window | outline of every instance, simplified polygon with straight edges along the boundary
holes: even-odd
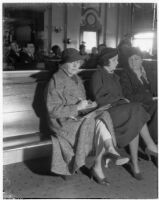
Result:
[[[134,38],[132,42],[132,43],[134,47],[139,47],[141,51],[145,51],[149,53],[150,54],[152,54],[152,50],[153,44],[154,33],[152,32],[149,32],[145,33],[139,33],[135,35],[134,34]]]
[[[89,32],[91,31],[84,31],[83,34],[83,41],[85,42],[86,46],[86,51],[90,53],[92,48],[93,47],[97,47],[97,32],[93,31]]]

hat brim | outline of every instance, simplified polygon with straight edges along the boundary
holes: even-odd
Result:
[[[82,60],[85,59],[80,55],[76,55],[76,56],[68,58],[64,61],[67,63],[69,63]]]

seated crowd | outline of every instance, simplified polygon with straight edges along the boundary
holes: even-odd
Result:
[[[9,70],[21,70],[38,69],[39,66],[38,63],[43,63],[43,65],[42,69],[46,69],[54,73],[58,70],[59,66],[62,62],[62,51],[59,45],[53,45],[50,50],[49,54],[45,55],[46,53],[40,51],[34,44],[30,42],[25,44],[20,47],[16,41],[12,41],[9,47],[9,49],[7,55],[5,55],[5,61],[7,64],[4,69]],[[91,51],[91,53],[87,53],[86,50],[86,46],[83,41],[82,43],[79,47],[79,52],[82,57],[81,66],[81,68],[88,69],[96,69],[98,65],[98,60],[103,51],[103,50],[107,49],[106,45],[104,44],[99,44],[98,47],[93,47]],[[122,39],[117,48],[118,50],[119,62],[118,67],[128,66],[128,53],[131,49],[132,48],[130,40],[126,38],[127,39]],[[143,52],[141,56],[144,56]]]
[[[7,63],[8,65],[14,67],[12,68],[17,70],[26,69],[32,69],[34,66],[36,62],[35,53],[35,47],[33,43],[28,43],[26,44],[21,48],[20,49],[16,41],[15,41],[11,43],[9,53],[8,51],[7,59]]]
[[[139,141],[141,137],[145,145],[143,150],[147,156],[157,158],[158,154],[157,143],[157,102],[153,95],[148,78],[142,64],[141,55],[137,49],[130,47],[129,51],[122,64],[123,74],[117,75],[116,70],[118,66],[118,60],[122,59],[120,56],[119,49],[108,48],[103,44],[99,46],[97,55],[97,49],[92,48],[92,54],[86,57],[84,46],[80,47],[81,52],[71,48],[65,49],[62,54],[62,62],[57,72],[53,74],[45,90],[45,98],[48,116],[48,123],[51,131],[52,145],[52,154],[51,171],[54,173],[67,176],[75,173],[83,166],[87,164],[86,161],[89,156],[93,157],[90,169],[90,176],[98,183],[108,185],[109,183],[103,171],[102,160],[106,163],[105,167],[109,166],[110,160],[116,165],[123,165],[129,162],[133,177],[141,181],[143,177],[138,161]],[[91,55],[96,57],[96,70],[91,78],[89,90],[92,92],[92,99],[86,98],[86,90],[80,77],[77,75],[80,71],[81,64],[85,64],[90,59]],[[129,146],[129,157],[123,157],[118,151],[118,149]]]
[[[44,63],[44,67],[41,69],[46,69],[54,73],[58,70],[59,66],[62,62],[62,52],[63,52],[60,47],[61,46],[55,45],[52,46],[50,52],[47,54],[38,50],[38,47],[37,47],[31,42],[26,43],[22,45],[20,45],[15,41],[13,41],[8,48],[7,53],[5,56],[5,61],[7,65],[8,66],[5,66],[4,70],[23,70],[38,69],[38,63]],[[83,58],[81,62],[82,64],[81,68],[88,69],[95,69],[97,66],[98,62],[98,58],[101,53],[101,52],[106,46],[105,44],[101,44],[97,47],[93,47],[90,54],[86,52],[86,47],[84,43],[82,43],[79,47],[79,52],[82,57]]]

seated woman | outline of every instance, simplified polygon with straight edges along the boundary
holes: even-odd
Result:
[[[131,103],[123,96],[118,76],[114,72],[118,63],[118,55],[116,49],[110,48],[106,50],[105,54],[103,53],[99,60],[100,69],[96,71],[92,77],[91,86],[92,91],[95,99],[99,106],[107,105],[109,104],[112,106],[108,110],[112,119],[113,124],[118,147],[124,147],[129,145],[130,149],[131,159],[132,163],[131,164],[132,172],[135,178],[141,180],[143,175],[141,174],[138,162],[138,151],[139,133],[145,142],[147,147],[146,149],[147,153],[153,155],[157,156],[157,145],[155,144],[150,136],[149,131],[146,124],[149,120],[149,115],[139,103]]]
[[[153,91],[149,81],[147,77],[146,72],[142,64],[142,55],[140,51],[135,48],[133,48],[129,51],[128,62],[128,66],[124,68],[124,69],[120,74],[120,81],[122,88],[124,96],[130,100],[132,102],[140,102],[143,106],[150,116],[150,120],[148,122],[150,133],[154,141],[157,143],[158,140],[157,135],[158,137],[157,130],[157,102],[153,96]]]
[[[79,69],[82,57],[77,50],[72,48],[67,48],[69,49],[64,50],[63,55],[64,64],[60,68],[58,72],[53,75],[46,89],[46,104],[48,112],[48,120],[50,128],[54,134],[51,136],[53,145],[52,158],[52,162],[51,171],[58,174],[65,175],[70,175],[75,173],[81,166],[85,165],[86,160],[87,156],[91,154],[95,156],[94,159],[94,164],[91,170],[92,175],[97,182],[101,184],[106,184],[108,183],[102,170],[101,161],[107,153],[107,158],[113,159],[116,165],[122,165],[128,162],[130,160],[126,157],[121,157],[114,147],[116,141],[114,135],[112,123],[109,114],[106,110],[106,107],[101,110],[97,109],[89,113],[83,117],[79,115],[83,110],[89,107],[96,108],[96,103],[86,100],[85,90],[81,80],[77,74],[80,70]]]

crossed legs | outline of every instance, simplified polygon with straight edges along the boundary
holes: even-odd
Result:
[[[93,169],[96,173],[97,175],[98,173],[99,178],[103,179],[105,177],[102,168],[102,159],[104,155],[105,154],[109,152],[110,153],[114,155],[120,156],[118,152],[115,149],[113,144],[112,137],[110,133],[103,122],[101,120],[97,120],[96,122],[95,135],[95,140],[96,154],[96,158]],[[123,164],[129,161],[129,159],[127,158],[120,158],[119,160],[121,164],[120,165],[123,163]]]

